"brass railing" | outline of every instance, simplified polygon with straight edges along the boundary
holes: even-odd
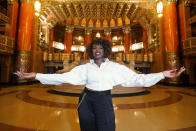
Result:
[[[14,40],[9,37],[4,35],[0,35],[0,53],[13,54],[14,52]]]
[[[190,38],[189,38],[183,41],[183,54],[186,55],[196,55],[196,37],[192,37]]]

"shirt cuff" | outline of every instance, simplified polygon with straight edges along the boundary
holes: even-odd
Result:
[[[164,72],[160,72],[160,75],[162,79],[165,79],[165,77],[163,73]]]
[[[36,73],[35,79],[38,80],[39,80],[40,77],[39,77],[41,73]]]

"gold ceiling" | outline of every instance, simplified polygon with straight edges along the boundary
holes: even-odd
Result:
[[[58,24],[69,25],[81,26],[90,27],[113,27],[126,25],[131,24],[138,23],[144,28],[148,28],[150,24],[155,23],[156,23],[155,11],[156,1],[154,0],[41,0],[42,5],[42,9],[40,19],[42,22],[42,24],[47,24],[52,27],[56,25],[58,22]]]

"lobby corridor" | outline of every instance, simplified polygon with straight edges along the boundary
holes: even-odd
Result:
[[[54,86],[50,86],[38,84],[32,84],[34,85],[10,86],[1,86],[0,93],[0,131],[71,131],[80,131],[77,110],[78,94],[82,91],[83,87],[70,85]],[[113,95],[113,105],[115,110],[116,120],[116,131],[196,131],[196,88],[174,87],[160,85],[156,85],[149,88],[127,88],[117,87],[112,91]]]

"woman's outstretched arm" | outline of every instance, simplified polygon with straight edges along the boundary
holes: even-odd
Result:
[[[121,65],[118,72],[118,80],[115,81],[119,82],[116,84],[120,84],[125,87],[149,87],[155,84],[161,80],[165,78],[174,78],[179,76],[186,70],[184,69],[186,68],[182,67],[178,70],[169,70],[157,73],[143,74],[138,74],[132,71],[126,67]]]
[[[43,84],[49,84],[56,85],[64,83],[68,83],[76,85],[82,85],[86,84],[86,70],[85,65],[81,65],[79,66],[78,66],[74,68],[69,72],[68,72],[61,74],[50,74],[34,73],[24,73],[18,72],[18,71],[13,74],[17,75],[20,79],[30,79],[34,78],[39,81]]]

